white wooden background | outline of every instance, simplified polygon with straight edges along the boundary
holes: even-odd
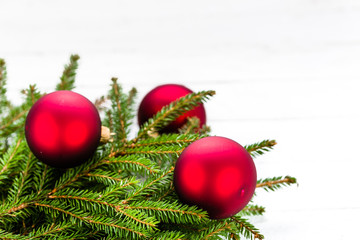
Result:
[[[267,211],[263,217],[253,217],[252,221],[268,239],[280,240],[327,239],[356,239],[358,235],[360,204],[358,173],[360,169],[359,148],[360,123],[359,98],[360,82],[360,0],[253,0],[225,1],[204,0],[198,1],[135,0],[131,1],[53,0],[0,0],[0,57],[6,59],[8,66],[8,94],[15,103],[19,102],[20,90],[35,82],[42,91],[52,91],[71,53],[78,53],[81,57],[77,80],[77,91],[92,100],[107,92],[111,77],[118,77],[126,91],[135,86],[139,92],[138,102],[151,88],[163,83],[181,83],[196,91],[211,89],[217,91],[217,95],[205,105],[213,134],[231,138],[244,145],[267,139],[276,139],[279,143],[272,152],[256,159],[258,174],[260,178],[290,174],[298,178],[299,186],[283,189],[274,193],[259,192],[255,203],[266,205]]]

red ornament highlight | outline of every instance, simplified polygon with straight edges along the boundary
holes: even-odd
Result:
[[[236,214],[248,204],[254,193],[257,181],[257,177],[255,165],[249,153],[238,143],[230,139],[222,137],[213,136],[203,138],[192,143],[184,150],[177,161],[174,172],[174,183],[175,189],[181,201],[188,204],[197,206],[207,211],[211,219],[221,219],[230,217]]]
[[[36,157],[43,162],[51,166],[61,168],[67,168],[76,166],[81,164],[91,157],[98,146],[101,134],[101,120],[98,112],[95,106],[85,97],[77,93],[70,91],[57,91],[46,95],[39,99],[32,107],[27,115],[25,127],[25,134],[28,145],[31,150]]]
[[[190,93],[194,92],[184,86],[176,84],[165,84],[157,87],[150,91],[143,99],[140,104],[138,111],[138,120],[139,126],[143,125],[149,118],[151,118],[165,106],[178,99],[185,96]],[[206,124],[206,115],[204,106],[202,104],[187,112],[178,118],[176,120],[160,131],[162,133],[174,133],[186,123],[188,117],[195,117],[199,118],[200,122],[200,127]]]

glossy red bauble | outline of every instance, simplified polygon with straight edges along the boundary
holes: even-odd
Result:
[[[208,212],[210,218],[215,219],[221,219],[233,216],[246,206],[253,196],[256,187],[257,179],[256,169],[253,160],[247,151],[238,143],[228,138],[212,136],[214,137],[206,137],[196,141],[189,145],[181,154],[176,164],[174,172],[174,184],[176,192],[182,202],[192,205],[196,205]]]
[[[178,99],[185,96],[190,93],[194,93],[192,91],[184,86],[176,84],[165,84],[157,87],[150,91],[143,99],[140,104],[138,111],[138,122],[140,126],[144,124],[149,118],[151,118],[165,106]],[[180,116],[177,119],[159,132],[163,133],[173,133],[178,131],[186,122],[188,117],[195,117],[199,118],[201,127],[206,123],[206,116],[204,107],[202,104]]]
[[[98,146],[101,134],[101,122],[99,114],[96,108],[88,99],[77,93],[70,91],[57,91],[46,95],[39,99],[32,107],[27,115],[25,127],[25,135],[29,147],[36,157],[45,163],[51,166],[61,168],[67,168],[79,165],[91,157]]]

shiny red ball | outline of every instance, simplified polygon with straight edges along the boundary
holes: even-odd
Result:
[[[139,126],[143,125],[149,118],[151,118],[165,106],[178,99],[185,96],[190,93],[194,93],[192,91],[184,86],[176,84],[165,84],[157,87],[150,91],[143,99],[140,104],[138,111],[138,120]],[[173,133],[178,131],[186,122],[188,117],[195,117],[199,118],[201,127],[206,123],[206,118],[205,109],[202,104],[180,116],[166,127],[159,132],[164,133]]]
[[[222,137],[213,136],[203,138],[192,143],[181,154],[176,164],[174,172],[174,184],[177,195],[181,201],[190,205],[195,205],[207,211],[211,219],[221,219],[230,217],[236,214],[248,204],[252,197],[256,188],[257,178],[256,169],[253,160],[247,151],[238,143],[230,139]]]
[[[98,146],[101,134],[101,122],[99,114],[94,105],[85,97],[77,93],[70,91],[56,91],[40,98],[32,107],[27,115],[25,127],[25,134],[28,145],[31,150],[36,157],[43,162],[51,166],[61,168],[67,168],[77,166],[84,162],[92,156]]]

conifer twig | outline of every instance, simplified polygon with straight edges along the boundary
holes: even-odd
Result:
[[[135,142],[149,134],[149,132],[153,132],[159,130],[174,120],[179,116],[184,113],[192,109],[208,99],[211,96],[215,95],[215,91],[202,91],[198,93],[191,93],[179,99],[174,101],[168,105],[162,108],[153,118],[149,119],[147,123],[143,124],[139,131],[137,137],[132,141]]]
[[[132,149],[150,147],[155,147],[155,148],[160,146],[164,147],[173,146],[185,147],[189,145],[191,143],[203,137],[198,134],[165,134],[155,138],[148,138],[135,142],[131,142],[131,143],[124,146],[127,149]]]
[[[296,178],[288,176],[284,176],[286,177],[277,177],[262,179],[258,180],[256,187],[258,188],[262,188],[267,191],[270,190],[274,191],[282,187],[282,186],[286,186],[297,183],[297,182]]]
[[[182,127],[179,130],[180,133],[185,135],[193,132],[200,127],[200,121],[198,117],[190,117],[192,118],[188,118],[186,124]]]
[[[7,210],[5,211],[0,212],[0,218],[6,215],[10,215],[14,212],[16,212],[25,208],[26,208],[32,204],[26,203],[21,203],[21,204],[14,206],[9,209],[5,209]]]
[[[145,160],[145,159],[140,158],[138,159],[134,159],[134,160],[127,158],[123,159],[121,158],[118,158],[114,159],[105,159],[99,163],[104,164],[109,164],[107,165],[117,164],[123,164],[134,165],[142,168],[149,172],[151,174],[158,172],[154,167],[144,163],[142,160],[146,161]]]
[[[1,58],[0,59],[0,87],[3,87],[4,85],[2,81],[3,81],[6,79],[5,75],[6,77],[5,66],[5,60]]]
[[[5,123],[4,125],[0,125],[0,136],[9,136],[9,135],[19,131],[23,132],[23,128],[25,120],[26,114],[36,100],[41,97],[41,94],[36,90],[36,86],[34,85],[30,85],[28,90],[23,90],[23,91],[26,95],[26,99],[24,103],[22,105],[15,107],[11,107],[11,108],[7,115],[1,120]]]
[[[107,227],[121,229],[130,232],[134,233],[141,237],[145,237],[145,234],[136,230],[113,223],[109,223],[98,220],[93,220],[93,219],[89,217],[83,216],[78,215],[70,211],[65,210],[61,208],[47,204],[40,203],[36,203],[33,205],[37,206],[54,210],[70,216],[80,220],[81,221],[86,222],[91,224],[100,225]]]
[[[275,140],[263,140],[263,141],[249,145],[245,145],[244,147],[252,157],[255,157],[261,155],[270,150],[277,144]]]
[[[184,216],[184,215],[196,217],[199,221],[208,219],[207,218],[207,214],[205,212],[201,211],[196,211],[192,208],[186,208],[182,207],[178,208],[175,207],[176,203],[171,204],[167,203],[170,207],[165,207],[166,203],[147,201],[143,202],[130,205],[126,205],[125,209],[131,209],[144,210],[159,214],[159,212],[164,213],[169,212],[167,213],[178,214]]]
[[[133,193],[131,193],[129,197],[121,202],[124,204],[126,204],[136,196],[140,194],[140,193],[145,190],[143,189],[147,189],[151,186],[157,182],[158,182],[171,173],[173,173],[174,169],[174,167],[171,167],[169,170],[162,175],[148,183],[144,186],[139,189]]]
[[[118,128],[120,136],[123,138],[125,135],[126,130],[125,129],[125,124],[124,119],[122,115],[121,99],[120,94],[120,87],[117,83],[118,78],[113,78],[111,79],[113,82],[112,87],[113,91],[111,96],[113,96],[114,100],[113,99],[113,104],[115,104],[117,109],[116,114],[119,115],[114,117],[117,119],[119,119],[120,126]]]
[[[6,159],[2,159],[0,158],[2,161],[0,163],[0,167],[1,165],[2,164],[3,164],[1,169],[0,172],[0,176],[4,172],[8,170],[9,166],[17,153],[17,151],[19,148],[22,141],[22,139],[19,139],[16,143],[15,147],[12,150],[9,157]]]
[[[239,212],[239,215],[244,216],[252,216],[261,215],[265,212],[265,208],[261,206],[248,204],[246,207]]]
[[[68,175],[72,177],[69,177],[66,182],[61,183],[61,182],[56,185],[48,194],[48,195],[52,195],[69,185],[76,181],[80,178],[84,176],[90,172],[102,163],[98,162],[92,163],[90,162],[88,166],[86,165],[85,164],[77,168],[69,170],[75,174],[76,175],[70,174]]]
[[[9,103],[6,97],[6,65],[4,60],[0,58],[0,117],[3,110]]]
[[[226,221],[225,223],[224,221],[223,226],[221,226],[217,228],[216,228],[205,236],[204,237],[205,240],[207,240],[212,237],[217,235],[219,233],[226,230],[230,230],[231,228],[230,223],[229,225]]]
[[[142,149],[124,150],[120,152],[117,152],[117,155],[121,156],[122,155],[141,154],[150,155],[170,154],[174,154],[179,155],[182,153],[183,149],[172,149],[168,148],[170,149]]]
[[[99,112],[106,110],[106,108],[107,107],[103,106],[107,99],[105,96],[101,96],[101,97],[96,99],[94,103],[95,106]]]
[[[9,120],[7,119],[5,120],[7,123],[1,126],[0,127],[0,131],[6,129],[15,122],[23,117],[28,111],[26,108],[25,110],[23,110],[14,116],[10,119]]]
[[[56,89],[57,90],[71,90],[75,88],[74,84],[76,75],[76,71],[78,67],[78,60],[80,59],[79,55],[71,55],[70,58],[70,63],[67,65],[65,65],[62,76],[60,78],[60,83],[57,84]]]
[[[245,219],[238,217],[234,216],[229,218],[237,224],[241,233],[247,238],[261,239],[265,239],[263,235],[259,233],[258,229],[257,229]]]

